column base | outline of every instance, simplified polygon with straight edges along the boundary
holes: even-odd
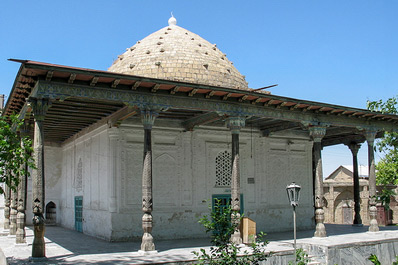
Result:
[[[138,253],[139,254],[144,256],[153,255],[158,253],[158,251],[156,250],[149,251],[139,250]]]
[[[326,231],[325,227],[323,223],[318,223],[316,226],[316,230],[314,234],[314,237],[327,237]]]
[[[15,243],[14,246],[17,247],[24,247],[30,245],[27,243]]]
[[[231,243],[234,243],[235,245],[239,245],[243,243],[241,236],[239,232],[234,232],[236,233],[232,234],[231,239]]]
[[[147,252],[150,251],[156,251],[155,248],[155,246],[153,242],[153,238],[151,234],[149,233],[144,233],[142,240],[141,247],[141,251]]]
[[[32,262],[44,262],[48,261],[48,258],[46,257],[29,257],[29,261]]]
[[[372,223],[369,227],[368,233],[369,232],[379,232],[379,228],[377,224],[376,225],[372,225]]]

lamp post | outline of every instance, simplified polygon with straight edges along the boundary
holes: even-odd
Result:
[[[290,204],[293,206],[293,211],[294,231],[294,264],[296,264],[296,214],[295,209],[298,205],[299,198],[301,186],[297,185],[294,182],[289,185],[286,188],[287,193]]]

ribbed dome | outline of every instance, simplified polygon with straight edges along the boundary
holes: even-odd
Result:
[[[248,84],[245,79],[221,51],[217,48],[215,44],[211,44],[196,34],[176,25],[176,20],[172,17],[169,21],[169,26],[161,29],[155,32],[138,42],[115,60],[113,64],[108,70],[112,72],[141,76],[187,82],[208,85],[248,90]]]

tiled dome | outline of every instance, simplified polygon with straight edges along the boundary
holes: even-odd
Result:
[[[248,90],[248,84],[245,79],[221,51],[217,48],[215,44],[211,44],[196,34],[176,25],[176,19],[173,17],[168,20],[170,25],[155,32],[138,42],[115,60],[113,64],[108,70],[112,72],[155,78],[209,85]]]

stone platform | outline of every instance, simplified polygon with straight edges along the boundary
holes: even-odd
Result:
[[[15,246],[15,238],[4,236],[0,236],[0,246],[9,264],[134,264],[192,264],[195,260],[192,251],[197,251],[201,248],[209,249],[209,239],[155,241],[158,253],[151,255],[142,255],[138,252],[141,242],[128,242],[112,243],[91,237],[78,232],[55,226],[48,226],[46,230],[46,250],[47,260],[30,261],[31,249],[33,238],[33,231],[27,227],[27,245]],[[299,247],[306,249],[309,254],[313,256],[314,264],[373,264],[366,260],[370,254],[376,254],[383,264],[391,264],[398,252],[398,226],[381,227],[381,232],[372,233],[366,232],[368,227],[354,227],[350,225],[329,225],[325,227],[329,236],[325,238],[313,238],[313,230],[299,231],[297,243]],[[263,264],[286,264],[293,259],[292,232],[284,232],[282,233],[273,233],[266,236],[270,242],[264,250],[274,254]]]

